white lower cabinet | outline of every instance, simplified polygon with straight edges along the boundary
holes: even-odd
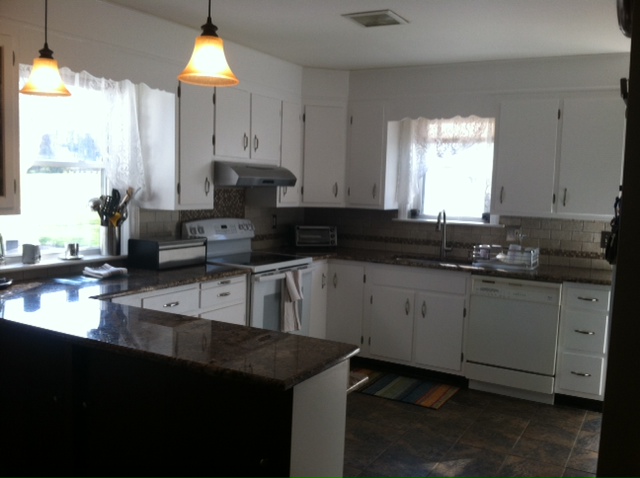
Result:
[[[357,262],[341,261],[329,261],[329,284],[327,294],[326,339],[347,343],[362,347],[363,334],[362,327],[363,301],[365,265]],[[365,354],[363,349],[361,355]]]
[[[110,301],[114,303],[179,314],[243,325],[247,324],[246,302],[247,292],[247,279],[245,275],[232,277],[140,293],[136,293],[114,298]]]
[[[604,392],[610,323],[609,318],[610,296],[610,286],[573,283],[564,283],[563,287],[555,387],[555,392],[578,397],[599,400],[603,400]]]
[[[324,260],[313,262],[311,268],[312,280],[311,303],[311,309],[309,329],[309,336],[317,338],[326,338],[327,322],[328,268],[328,262]]]
[[[462,359],[464,323],[468,301],[470,274],[463,272],[455,272],[397,266],[371,264],[367,266],[366,275],[364,322],[365,349],[371,357],[454,374],[462,374]]]

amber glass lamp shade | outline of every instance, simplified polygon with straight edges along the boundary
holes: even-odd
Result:
[[[66,87],[62,80],[58,67],[57,61],[51,57],[47,57],[42,55],[38,58],[34,59],[33,67],[27,83],[19,92],[25,94],[47,96],[70,96],[71,94]]]
[[[202,35],[196,39],[193,53],[189,62],[184,70],[177,78],[182,82],[195,85],[212,87],[219,86],[225,87],[239,85],[239,81],[230,68],[226,59],[223,47],[223,40],[217,36],[207,35]]]

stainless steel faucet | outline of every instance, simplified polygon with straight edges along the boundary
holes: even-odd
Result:
[[[446,213],[444,209],[440,213],[439,211],[437,218],[436,231],[441,231],[440,259],[443,260],[446,258],[446,253],[451,251],[452,247],[447,247],[447,228]]]

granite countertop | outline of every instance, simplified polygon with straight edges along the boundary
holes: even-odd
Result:
[[[206,270],[204,265],[166,271],[129,270],[128,275],[100,280],[78,275],[43,280],[16,282],[0,293],[0,315],[7,327],[26,325],[41,328],[82,346],[99,348],[151,360],[161,361],[233,380],[247,381],[282,390],[288,389],[354,355],[359,351],[358,347],[336,342],[265,330],[111,303],[106,299],[134,292],[150,291],[169,287],[245,274],[247,272],[225,268]]]
[[[612,271],[607,270],[576,267],[541,265],[536,269],[532,271],[497,270],[473,266],[469,263],[461,262],[454,260],[446,260],[441,264],[436,262],[427,264],[420,262],[420,258],[435,259],[431,256],[421,256],[417,254],[407,254],[378,250],[338,248],[330,249],[288,249],[287,251],[295,254],[312,256],[315,260],[332,259],[348,260],[381,264],[399,265],[444,270],[468,272],[475,275],[513,278],[525,280],[553,282],[559,283],[564,282],[575,282],[602,285],[612,285]]]

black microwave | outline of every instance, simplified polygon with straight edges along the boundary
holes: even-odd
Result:
[[[337,246],[337,228],[334,226],[295,226],[295,243],[297,247],[318,246]]]

